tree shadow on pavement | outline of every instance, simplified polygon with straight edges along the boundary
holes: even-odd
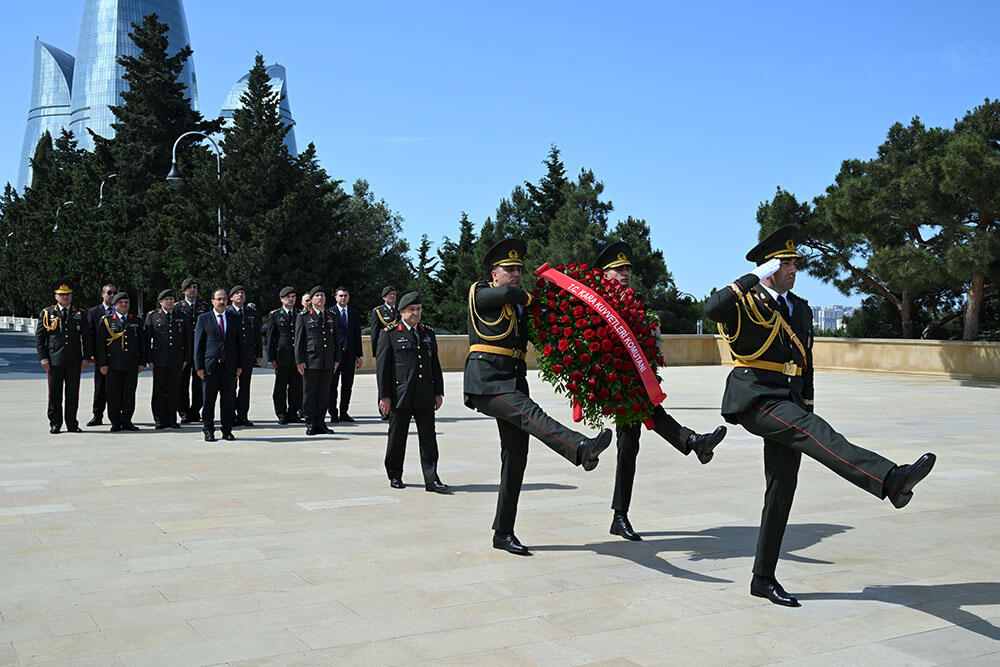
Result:
[[[466,492],[471,493],[497,493],[500,487],[496,484],[467,484],[465,485],[450,485],[451,490],[456,493]],[[573,485],[550,483],[527,483],[522,485],[522,491],[555,490],[573,490],[579,488]]]

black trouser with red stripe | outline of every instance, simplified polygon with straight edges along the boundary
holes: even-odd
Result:
[[[81,370],[81,362],[77,362],[58,366],[50,366],[47,372],[48,388],[48,405],[47,414],[50,426],[62,427],[64,415],[67,428],[74,429],[78,427],[77,416]],[[65,406],[63,406],[63,398],[65,394]]]
[[[636,469],[636,463],[639,450],[639,440],[643,427],[641,423],[628,426],[618,426],[616,430],[618,451],[612,509],[627,514],[630,504]],[[672,445],[681,453],[685,455],[691,453],[686,440],[695,432],[690,429],[682,426],[658,405],[653,412],[654,431]]]
[[[885,497],[883,481],[895,464],[882,456],[853,444],[835,430],[823,419],[791,401],[770,399],[763,401],[736,416],[739,423],[748,431],[764,438],[764,464],[766,487],[764,504],[753,572],[758,575],[773,576],[795,491],[801,455],[806,454],[853,484],[881,499]]]
[[[527,460],[529,435],[534,436],[575,465],[579,465],[578,447],[587,437],[564,426],[550,417],[530,398],[526,378],[518,377],[515,392],[492,395],[469,395],[468,399],[476,410],[496,418],[501,442],[501,476],[497,506],[493,527],[495,531],[512,532],[516,517],[517,506]]]

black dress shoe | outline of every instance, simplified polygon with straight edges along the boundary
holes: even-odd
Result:
[[[123,427],[120,425],[112,425],[110,428],[110,432],[114,433],[115,432],[119,432],[123,430]]]
[[[130,422],[129,423],[123,424],[122,427],[123,430],[132,431],[139,431],[140,429],[139,427],[134,424]]]
[[[238,419],[234,421],[234,426],[253,427],[254,423],[247,419]]]
[[[102,422],[102,417],[98,415],[94,415],[91,420],[87,422],[86,426],[91,427],[98,426],[102,425],[103,421]]]
[[[342,420],[337,416],[330,416],[330,420],[329,418],[330,423],[338,423]]]
[[[277,420],[279,424],[284,425],[288,423],[288,419],[283,415],[277,415]]]
[[[335,434],[334,430],[327,427],[325,423],[320,423],[322,424],[317,425],[317,432],[323,434]]]
[[[213,432],[205,431],[204,434],[204,440],[207,442],[215,442],[216,438]]]
[[[195,420],[193,420],[190,415],[186,414],[182,415],[180,420],[182,424],[188,424]]]
[[[389,415],[387,414],[383,414],[385,415],[380,415],[380,419],[383,421],[388,421],[389,419]]]
[[[390,478],[390,487],[397,489],[401,489],[405,488],[405,484],[402,482],[400,478]]]
[[[156,423],[154,426],[155,431],[156,430],[162,430],[168,428],[168,425],[160,423]]]
[[[356,422],[356,420],[348,415],[344,414],[340,416],[339,421],[347,423],[352,423]]]
[[[599,455],[610,445],[612,437],[612,430],[605,428],[594,438],[583,441],[579,447],[579,455],[581,464],[585,471],[590,471],[597,467]]]
[[[690,451],[694,452],[701,463],[706,464],[712,460],[714,448],[723,440],[727,432],[727,427],[723,425],[718,427],[710,434],[692,434],[688,439],[686,443]]]
[[[896,509],[904,507],[912,498],[912,490],[914,486],[928,475],[936,461],[936,456],[932,453],[926,453],[918,459],[915,463],[893,468],[887,476],[884,485],[885,494]]]
[[[182,427],[181,426],[179,423],[175,422],[171,424],[170,423],[169,427],[174,429],[178,429]]]
[[[631,541],[641,541],[642,537],[634,531],[625,513],[615,512],[610,528],[610,534],[617,535]]]
[[[797,607],[801,606],[797,599],[786,592],[774,577],[766,577],[759,575],[754,575],[750,585],[750,592],[752,596],[764,598],[775,604],[791,607]]]
[[[495,530],[493,538],[493,548],[503,550],[516,555],[531,556],[531,552],[521,544],[513,533],[505,533]]]
[[[299,423],[304,422],[302,418],[296,415],[286,415],[286,422],[290,424],[293,423]]]
[[[228,441],[233,441],[236,439],[232,432],[228,432],[230,433],[223,433],[222,435],[222,439]]]
[[[310,424],[310,425],[307,426],[306,431],[306,435],[309,436],[313,436],[317,434],[317,432],[314,426]]]
[[[53,426],[55,425],[51,426],[50,427],[50,434],[56,434],[60,433],[60,429],[61,430],[59,426]]]
[[[76,426],[67,427],[67,432],[71,432],[80,433],[82,432],[82,430],[78,425],[74,425]]]
[[[435,480],[431,485],[425,485],[425,490],[428,492],[434,492],[444,494],[450,494],[450,487],[439,480]]]

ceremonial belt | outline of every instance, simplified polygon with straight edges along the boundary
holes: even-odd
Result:
[[[512,357],[521,360],[525,359],[526,350],[514,349],[485,344],[472,344],[468,347],[470,352],[481,352],[495,354]]]
[[[782,363],[759,360],[748,360],[734,359],[734,367],[747,367],[777,372],[790,376],[802,376],[802,368],[791,362]]]

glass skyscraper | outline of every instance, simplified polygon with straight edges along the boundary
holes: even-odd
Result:
[[[279,107],[279,117],[282,122],[291,127],[285,138],[284,142],[292,156],[297,155],[296,141],[294,130],[295,123],[293,119],[287,92],[286,69],[277,63],[266,68],[267,74],[270,78],[270,84],[273,92],[282,97]],[[229,126],[235,110],[242,107],[241,99],[247,88],[249,79],[249,73],[239,79],[230,91],[224,103],[220,116]]]
[[[68,124],[70,113],[72,84],[74,68],[74,58],[69,54],[36,38],[34,46],[34,57],[31,100],[18,173],[18,183],[21,188],[30,184],[30,173],[29,160],[33,155],[38,142],[45,132],[49,132],[54,140]]]

